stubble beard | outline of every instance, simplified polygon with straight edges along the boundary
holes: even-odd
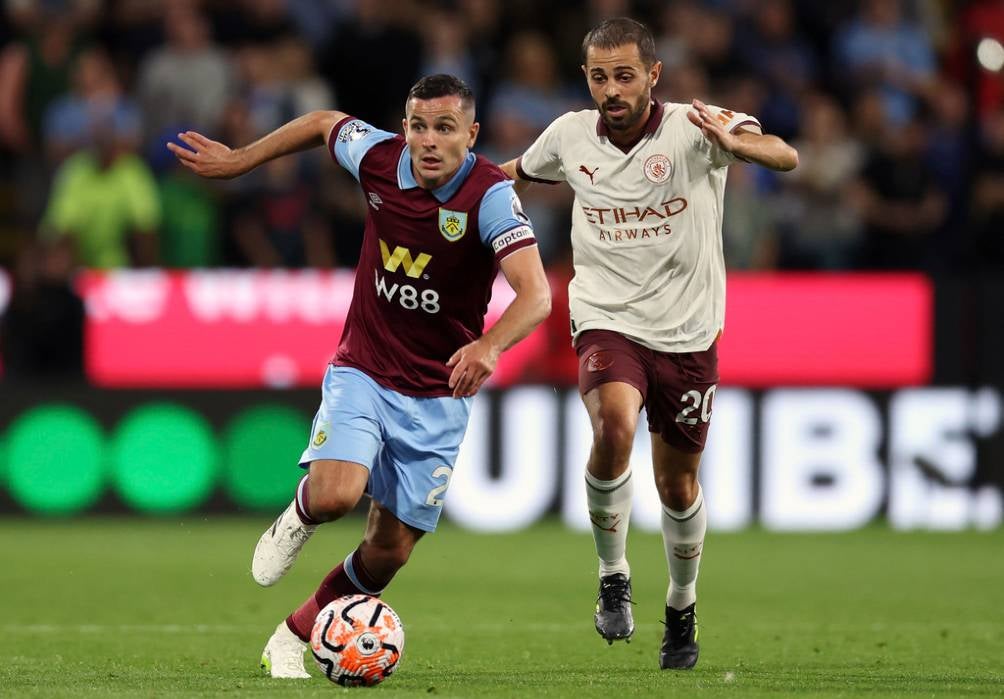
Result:
[[[608,117],[606,111],[606,104],[601,111],[602,119],[607,128],[612,131],[627,131],[635,127],[641,119],[650,100],[650,97],[642,97],[639,101],[622,119],[615,121]]]

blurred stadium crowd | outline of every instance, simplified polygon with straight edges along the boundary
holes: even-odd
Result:
[[[176,165],[163,144],[180,130],[194,129],[231,145],[243,145],[295,116],[313,109],[338,108],[390,130],[399,130],[404,95],[419,76],[444,71],[467,79],[476,92],[482,132],[476,150],[497,162],[519,155],[558,114],[592,106],[579,68],[581,38],[590,27],[610,16],[629,15],[647,22],[656,36],[664,73],[656,91],[661,100],[688,102],[694,97],[759,116],[766,129],[796,144],[802,161],[798,170],[781,176],[753,166],[730,168],[724,228],[727,264],[736,269],[919,269],[935,274],[995,274],[1004,269],[1004,1],[868,0],[837,2],[810,0],[554,0],[6,0],[0,22],[0,262],[15,278],[11,312],[28,289],[42,285],[63,294],[76,267],[352,267],[357,260],[366,207],[353,181],[319,151],[277,161],[237,181],[202,182]],[[524,198],[546,261],[553,269],[568,269],[570,192],[564,187],[535,186]],[[43,301],[32,300],[34,321]]]

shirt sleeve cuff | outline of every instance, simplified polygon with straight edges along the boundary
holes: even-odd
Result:
[[[555,185],[560,183],[559,181],[533,177],[528,175],[522,167],[522,155],[516,160],[516,172],[520,179],[526,180],[532,182],[551,185]]]

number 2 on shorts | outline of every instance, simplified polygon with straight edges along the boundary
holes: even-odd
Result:
[[[433,488],[429,493],[426,500],[426,505],[437,507],[441,507],[444,500],[438,497],[448,489],[452,475],[452,468],[445,466],[440,466],[433,471],[432,478],[441,478],[445,477],[445,482]]]

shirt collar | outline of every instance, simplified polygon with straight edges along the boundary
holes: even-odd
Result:
[[[474,166],[476,159],[476,155],[468,150],[468,154],[458,170],[449,181],[430,192],[440,203],[444,203],[456,193]],[[410,148],[406,144],[400,156],[397,171],[399,189],[405,190],[420,187],[414,176],[411,165]]]
[[[664,110],[663,104],[655,99],[650,102],[651,108],[649,117],[644,127],[635,140],[627,146],[620,148],[626,152],[635,146],[644,136],[654,134],[657,130],[661,122]],[[598,116],[596,124],[596,133],[599,138],[609,138],[609,131],[601,116]]]

